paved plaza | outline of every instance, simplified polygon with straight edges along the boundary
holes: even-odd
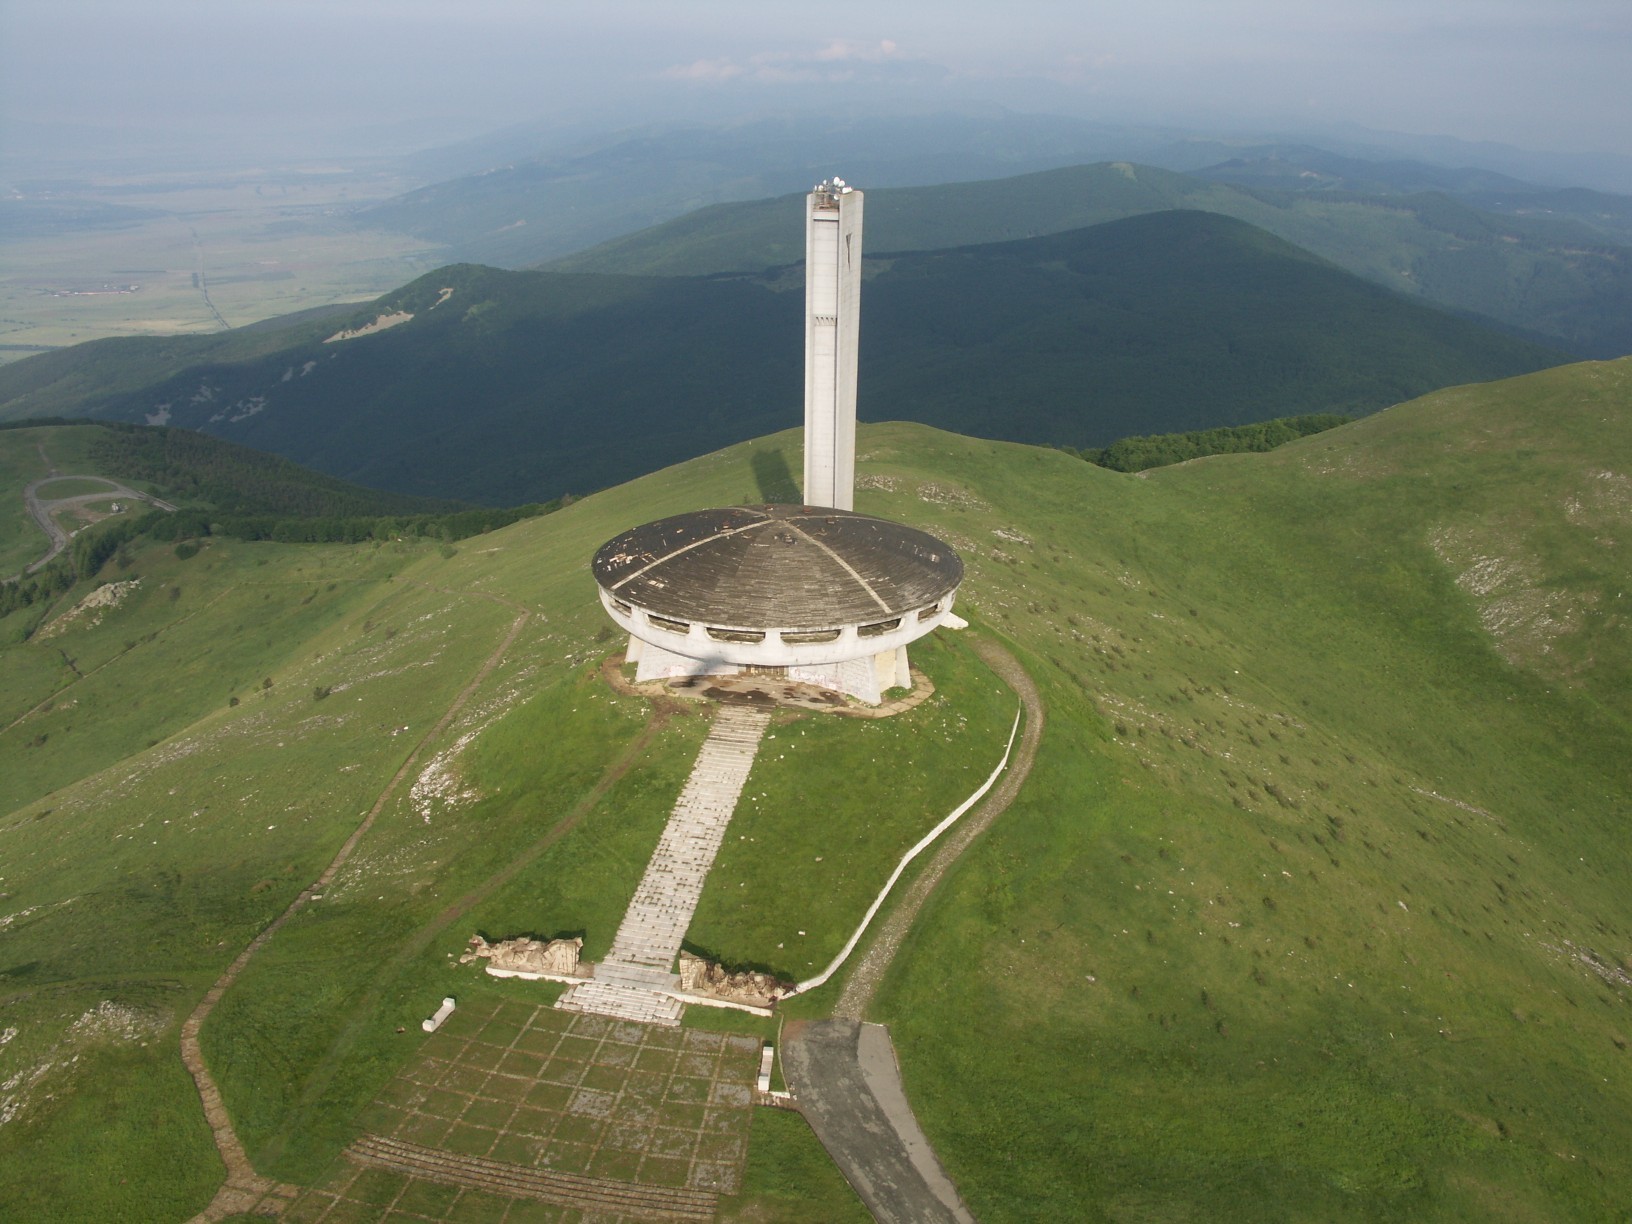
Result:
[[[588,1221],[713,1219],[719,1195],[740,1191],[760,1041],[753,1037],[647,1025],[508,1000],[458,1009],[362,1117],[365,1131],[322,1186],[305,1192],[283,1217],[304,1224],[355,1224],[377,1220]]]

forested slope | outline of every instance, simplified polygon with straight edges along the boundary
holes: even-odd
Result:
[[[803,297],[796,268],[752,276],[650,277],[455,267],[433,273],[357,312],[348,323],[300,324],[284,334],[225,339],[178,373],[168,341],[88,344],[84,369],[64,353],[0,368],[0,415],[74,414],[200,429],[362,484],[418,495],[506,505],[586,492],[799,420]],[[1443,385],[1496,378],[1557,363],[1561,354],[1389,293],[1251,226],[1213,213],[1170,211],[1017,242],[912,253],[877,262],[866,286],[858,408],[864,420],[909,419],[998,439],[1099,447],[1123,436],[1208,428],[1312,412],[1366,413]]]

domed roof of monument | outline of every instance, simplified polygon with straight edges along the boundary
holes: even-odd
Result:
[[[923,531],[883,519],[832,508],[768,505],[696,511],[656,521],[626,531],[601,547],[591,564],[597,583],[615,597],[667,618],[740,628],[821,628],[872,623],[932,605],[960,584],[963,565],[952,547]]]

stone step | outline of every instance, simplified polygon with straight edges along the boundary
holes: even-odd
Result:
[[[616,961],[609,958],[597,965],[594,981],[659,990],[678,990],[679,976],[668,971],[667,967],[659,967],[634,962]]]
[[[607,981],[593,981],[571,987],[555,1004],[559,1010],[590,1013],[649,1024],[670,1027],[678,1026],[683,1009],[678,1000],[650,989]]]

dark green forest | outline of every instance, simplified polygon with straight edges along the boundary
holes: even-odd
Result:
[[[345,480],[421,497],[496,505],[538,502],[597,490],[747,438],[793,426],[800,421],[803,299],[797,267],[746,276],[664,277],[515,272],[465,265],[441,269],[341,319],[187,344],[203,360],[175,369],[181,350],[169,341],[102,341],[86,345],[81,365],[59,352],[0,368],[0,415],[82,414],[132,423],[156,417],[270,452]],[[1248,224],[1208,212],[1166,211],[1023,241],[905,254],[876,264],[864,287],[858,410],[863,421],[912,420],[980,437],[1079,448],[1104,447],[1121,437],[1201,430],[1313,413],[1365,414],[1440,387],[1509,376],[1564,362],[1565,354],[1388,292]],[[337,341],[338,334],[395,313],[413,317],[390,328]]]
[[[191,430],[104,422],[91,451],[99,470],[132,480],[148,481],[167,490],[169,500],[200,501],[222,515],[278,515],[301,518],[372,517],[389,515],[444,514],[471,508],[466,504],[369,489],[315,472],[282,458]]]
[[[108,519],[75,536],[63,554],[39,571],[0,585],[0,619],[17,609],[37,606],[41,609],[81,580],[99,577],[111,563],[129,555],[126,546],[140,539],[175,542],[180,558],[197,554],[200,539],[211,536],[296,543],[349,543],[425,538],[451,543],[558,509],[562,501],[493,508],[372,490],[304,469],[288,460],[188,430],[117,423],[37,420],[10,423],[0,428],[47,426],[95,429],[90,451],[97,473],[139,484],[179,507],[175,512],[154,509]]]
[[[1238,426],[1163,435],[1132,436],[1118,440],[1107,447],[1076,450],[1072,452],[1090,463],[1113,470],[1131,473],[1216,454],[1267,452],[1295,439],[1324,431],[1349,422],[1354,418],[1338,414],[1309,414]]]

